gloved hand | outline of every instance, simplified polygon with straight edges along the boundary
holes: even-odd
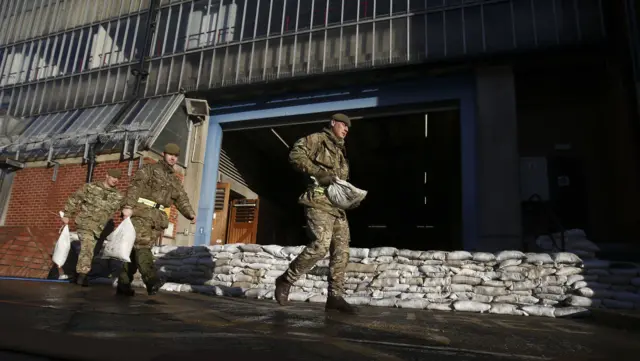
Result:
[[[130,208],[125,208],[122,210],[122,214],[123,218],[126,218],[131,217],[132,213],[133,215],[133,210]]]
[[[317,180],[320,186],[329,186],[333,181],[333,176],[327,172],[325,171],[320,171],[316,176],[316,180]]]

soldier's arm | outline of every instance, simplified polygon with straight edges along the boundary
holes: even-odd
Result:
[[[183,187],[181,183],[177,186],[178,191],[174,198],[174,203],[179,212],[187,219],[191,220],[195,217],[195,213],[190,203],[188,196]]]
[[[151,172],[150,165],[145,165],[135,173],[134,177],[129,186],[125,197],[122,202],[122,208],[133,208],[137,202],[142,188],[145,187],[148,181],[150,172]]]
[[[318,176],[322,169],[311,161],[311,157],[315,150],[317,140],[311,135],[306,137],[302,138],[295,142],[290,151],[289,156],[289,161],[296,170],[311,176]]]
[[[63,211],[66,218],[73,218],[73,217],[77,211],[78,207],[83,203],[84,199],[84,195],[87,188],[89,184],[85,184],[84,186],[79,189],[75,192],[68,198]]]

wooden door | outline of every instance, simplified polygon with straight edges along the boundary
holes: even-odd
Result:
[[[212,229],[210,241],[210,245],[225,244],[226,240],[229,209],[230,184],[226,183],[217,183],[216,193]]]
[[[229,222],[227,243],[234,243],[255,244],[256,242],[258,225],[259,199],[238,199],[231,202],[231,216]]]

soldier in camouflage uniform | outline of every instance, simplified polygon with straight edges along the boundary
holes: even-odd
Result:
[[[334,114],[330,123],[330,127],[300,139],[292,147],[289,157],[290,162],[298,171],[315,178],[318,184],[313,183],[299,199],[299,203],[304,206],[308,232],[311,242],[291,264],[286,272],[276,280],[275,298],[282,305],[286,304],[291,286],[297,280],[313,268],[318,261],[324,258],[328,250],[330,254],[329,293],[325,307],[327,311],[336,311],[355,314],[357,310],[344,300],[344,277],[349,258],[350,231],[345,211],[332,205],[326,195],[326,189],[336,177],[345,180],[349,178],[349,168],[344,145],[344,140],[351,125],[350,119],[345,114]]]
[[[170,143],[165,146],[162,160],[154,164],[147,164],[137,171],[129,187],[124,201],[123,216],[130,216],[136,232],[136,238],[130,259],[131,263],[125,264],[118,280],[117,294],[122,295],[133,296],[134,292],[131,286],[134,274],[139,269],[149,295],[156,294],[162,285],[157,275],[151,250],[155,243],[163,234],[169,223],[168,215],[172,204],[175,204],[179,212],[188,219],[195,223],[196,215],[190,204],[188,197],[181,182],[175,173],[174,168],[180,152],[179,148],[176,144]]]
[[[96,244],[107,223],[116,211],[120,209],[123,198],[122,194],[115,188],[121,176],[121,171],[116,169],[107,170],[107,175],[105,180],[85,184],[82,188],[77,191],[68,199],[64,208],[64,214],[63,223],[68,224],[70,218],[77,214],[75,220],[77,233],[81,243],[81,249],[78,258],[76,270],[78,274],[76,281],[77,285],[88,286],[87,274],[90,272]]]

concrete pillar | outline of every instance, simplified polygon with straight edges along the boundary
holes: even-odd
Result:
[[[491,251],[522,248],[522,221],[520,196],[518,139],[515,86],[513,72],[509,65],[476,68],[477,110],[477,138],[478,216],[478,250]]]
[[[187,162],[188,166],[185,171],[184,186],[194,210],[198,211],[201,190],[207,141],[208,128],[209,122],[203,122],[198,126],[194,126],[192,132],[192,137],[190,141],[191,147],[187,156]],[[195,241],[196,226],[180,214],[178,216],[176,237],[175,241],[176,245],[185,246],[193,246]],[[185,230],[189,231],[185,235]]]

